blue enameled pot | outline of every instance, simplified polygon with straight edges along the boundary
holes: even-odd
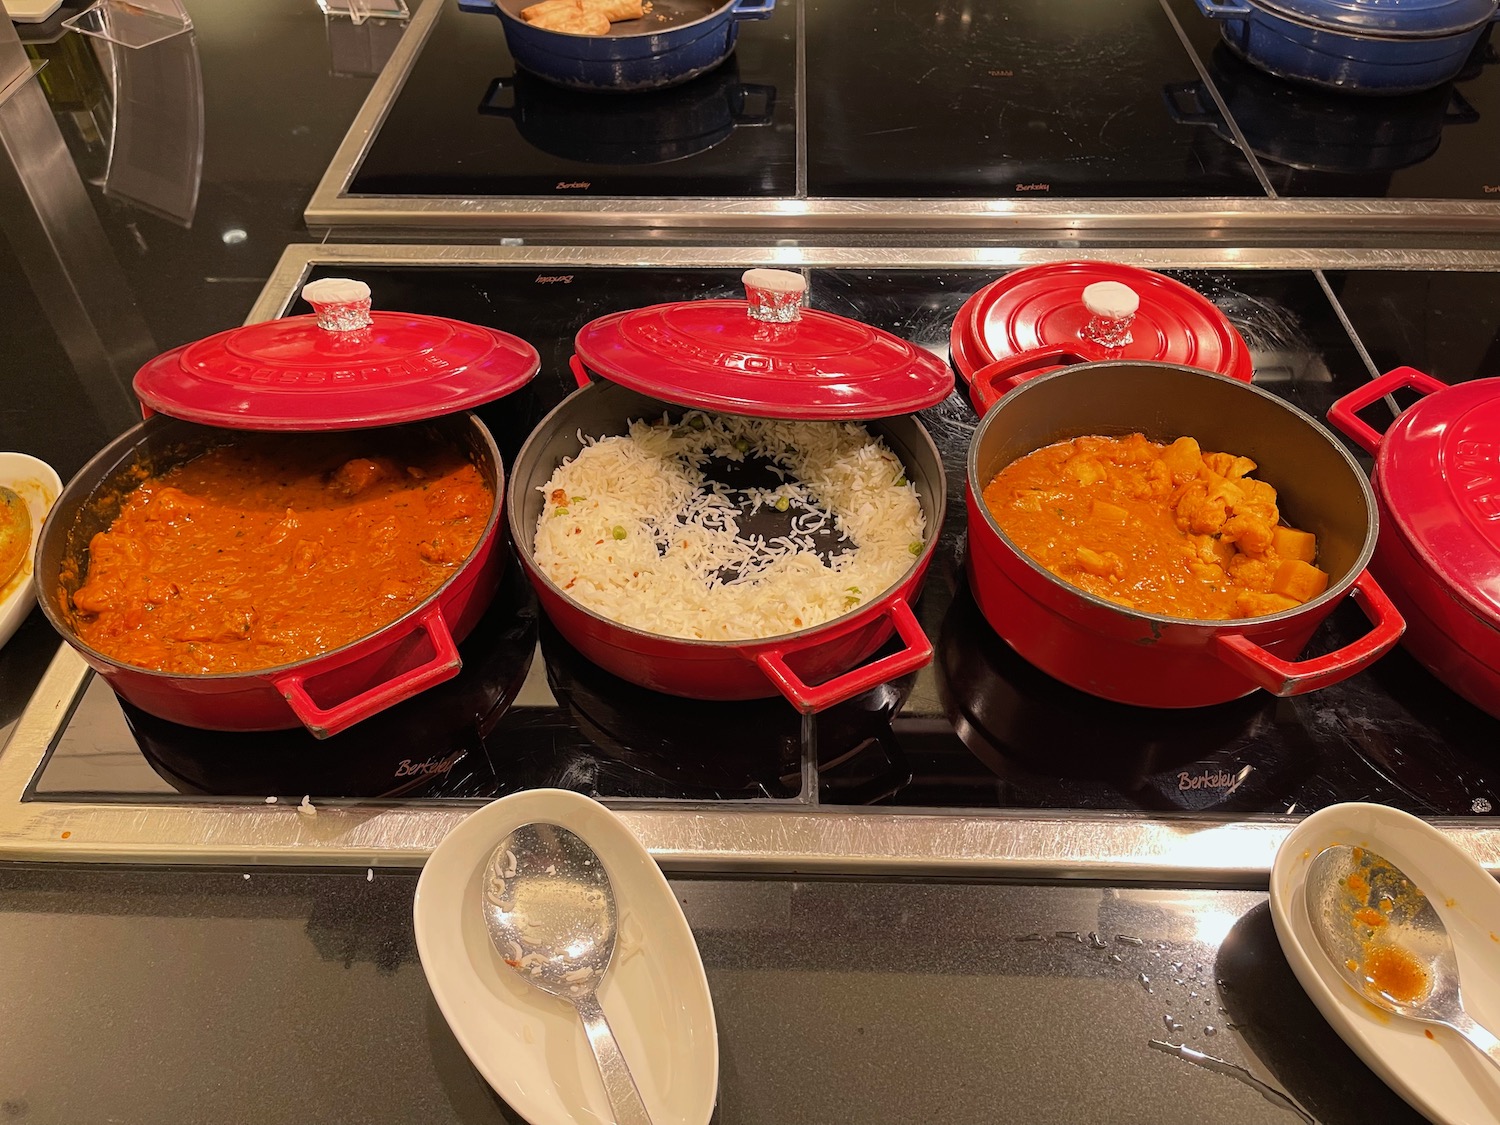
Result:
[[[1497,18],[1497,0],[1301,0],[1194,0],[1204,16],[1222,21],[1221,33],[1226,43],[1247,61],[1279,77],[1351,93],[1394,95],[1429,89],[1457,76],[1489,22]]]

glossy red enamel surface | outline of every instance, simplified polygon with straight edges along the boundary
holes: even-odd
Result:
[[[144,365],[133,380],[136,393],[146,410],[209,425],[243,429],[297,431],[357,428],[428,419],[501,398],[527,383],[540,367],[536,349],[517,337],[482,326],[444,318],[376,310],[368,327],[342,333],[320,327],[314,315],[289,317],[233,329],[166,352]]]
[[[1476,612],[1494,621],[1500,621],[1500,378],[1460,384],[1423,399],[1403,413],[1387,431],[1377,456],[1376,481],[1391,520],[1418,559]]]
[[[951,331],[950,348],[954,363],[966,380],[987,364],[1047,348],[1065,347],[1083,361],[1114,359],[1152,360],[1198,367],[1249,382],[1254,372],[1248,346],[1221,311],[1202,294],[1160,273],[1110,262],[1063,262],[1023,268],[999,278],[973,295],[960,310]],[[1132,342],[1108,349],[1088,339],[1083,330],[1092,317],[1083,300],[1083,290],[1091,284],[1108,281],[1128,285],[1140,301],[1131,329]],[[1030,374],[1051,369],[1045,365]]]
[[[770,323],[750,317],[748,300],[721,299],[661,304],[607,315],[584,325],[575,338],[576,355],[590,371],[611,381],[669,402],[751,416],[809,420],[863,419],[911,413],[944,400],[955,385],[952,371],[937,357],[888,332],[836,314],[806,308],[790,323]]]

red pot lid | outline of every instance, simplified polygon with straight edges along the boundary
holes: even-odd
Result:
[[[1500,379],[1493,378],[1458,384],[1430,395],[1409,407],[1387,430],[1377,453],[1376,477],[1390,520],[1428,570],[1482,617],[1500,623]]]
[[[995,280],[970,298],[960,310],[951,331],[950,348],[953,361],[965,378],[992,362],[1046,348],[1065,347],[1085,361],[1121,359],[1168,362],[1206,369],[1248,382],[1254,373],[1248,346],[1221,311],[1202,294],[1159,273],[1116,263],[1073,261],[1022,268]],[[1134,309],[1125,290],[1135,297]]]
[[[910,413],[943,401],[954,388],[954,375],[943,361],[899,337],[859,321],[804,307],[805,279],[789,271],[754,269],[744,275],[748,299],[698,300],[655,305],[603,316],[582,327],[574,341],[578,359],[593,372],[635,390],[670,402],[750,416],[808,420],[863,419]]]
[[[301,294],[315,308],[315,314],[283,318],[229,330],[169,351],[148,362],[135,374],[134,390],[146,409],[197,423],[242,429],[292,431],[351,429],[408,422],[445,415],[500,398],[526,384],[539,369],[539,354],[530,344],[504,332],[441,317],[370,310],[369,286],[345,279],[326,279],[306,285]]]

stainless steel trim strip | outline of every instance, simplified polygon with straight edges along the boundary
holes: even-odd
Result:
[[[1026,879],[1084,879],[1123,882],[1262,885],[1293,818],[1160,816],[1129,813],[793,808],[779,802],[718,804],[629,801],[612,805],[667,870]],[[470,802],[333,803],[310,814],[289,803],[175,801],[123,804],[24,800],[27,789],[86,681],[87,667],[73,649],[62,646],[0,755],[0,857],[29,860],[238,865],[407,866],[420,864],[447,832],[477,806]],[[728,263],[771,263],[797,268],[1003,268],[1107,252],[1028,248],[668,247],[293,245],[286,249],[248,319],[261,320],[285,312],[309,269],[318,264],[506,266],[614,265],[722,267]],[[1153,268],[1498,270],[1500,251],[1246,249],[1212,248],[1110,249],[1109,258]],[[1500,827],[1478,817],[1433,821],[1489,870],[1500,874]]]

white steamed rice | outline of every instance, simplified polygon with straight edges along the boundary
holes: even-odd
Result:
[[[921,505],[898,457],[859,423],[775,421],[689,411],[680,422],[633,420],[628,435],[588,439],[577,456],[562,463],[543,487],[544,504],[535,535],[535,561],[543,573],[585,607],[622,624],[661,635],[708,640],[749,640],[793,632],[836,618],[880,596],[902,577],[922,549],[925,531]],[[768,540],[740,535],[734,493],[720,481],[706,485],[703,466],[712,455],[738,462],[754,455],[770,460],[783,482],[775,488],[747,490],[752,509],[782,500],[825,510],[851,545],[825,562],[815,551],[812,533],[828,523],[821,511],[802,511],[788,536]]]

